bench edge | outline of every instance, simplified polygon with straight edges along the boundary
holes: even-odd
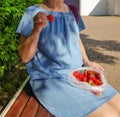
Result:
[[[9,102],[5,108],[0,115],[0,117],[5,117],[6,114],[9,110],[13,104],[16,100],[19,95],[22,91],[25,86],[29,80],[30,78],[30,77],[29,75],[26,79],[17,91],[13,97]]]

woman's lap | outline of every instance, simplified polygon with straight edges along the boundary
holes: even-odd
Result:
[[[84,117],[88,114],[89,114],[98,108],[113,97],[116,93],[116,89],[115,91],[109,84],[106,88],[105,91],[104,91],[102,96],[97,96],[88,91],[86,91],[82,89],[77,88],[70,85],[65,81],[67,80],[61,79],[51,79],[47,80],[41,80],[43,81],[37,80],[31,81],[31,85],[33,89],[33,91],[38,99],[43,105],[47,109],[53,114],[57,117],[64,117],[68,116],[71,117]]]

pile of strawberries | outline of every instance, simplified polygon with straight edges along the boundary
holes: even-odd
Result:
[[[78,81],[82,82],[86,82],[93,86],[98,86],[103,84],[102,79],[101,81],[102,78],[100,73],[93,70],[83,70],[82,72],[78,71],[75,71],[74,70],[73,75]]]

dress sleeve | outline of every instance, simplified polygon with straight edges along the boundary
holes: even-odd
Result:
[[[82,19],[82,18],[78,12],[78,22],[79,32],[80,32],[85,29],[85,25]]]
[[[27,8],[23,15],[17,28],[16,33],[23,35],[27,37],[31,34],[33,27],[33,21],[32,10],[29,8]]]

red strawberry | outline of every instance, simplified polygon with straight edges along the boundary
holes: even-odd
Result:
[[[98,79],[96,79],[95,82],[96,85],[101,85],[103,83]]]
[[[87,75],[92,75],[93,73],[93,71],[92,70],[88,70],[87,73]]]
[[[82,79],[83,82],[87,82],[87,77],[84,76]]]
[[[101,92],[97,91],[93,91],[91,92],[95,95],[101,96]]]
[[[90,75],[89,77],[88,75],[88,79],[94,79],[92,80],[96,79],[94,76]]]
[[[78,77],[79,73],[78,71],[74,71],[73,74],[73,76]]]
[[[100,79],[101,77],[100,73],[95,73],[97,79]]]
[[[50,22],[54,22],[54,16],[50,14],[47,16],[47,18]]]
[[[82,81],[84,76],[84,74],[80,73],[79,72],[78,79],[78,80]]]
[[[93,76],[89,76],[89,80],[92,80],[95,86],[96,84],[97,86],[96,82],[96,78]]]

